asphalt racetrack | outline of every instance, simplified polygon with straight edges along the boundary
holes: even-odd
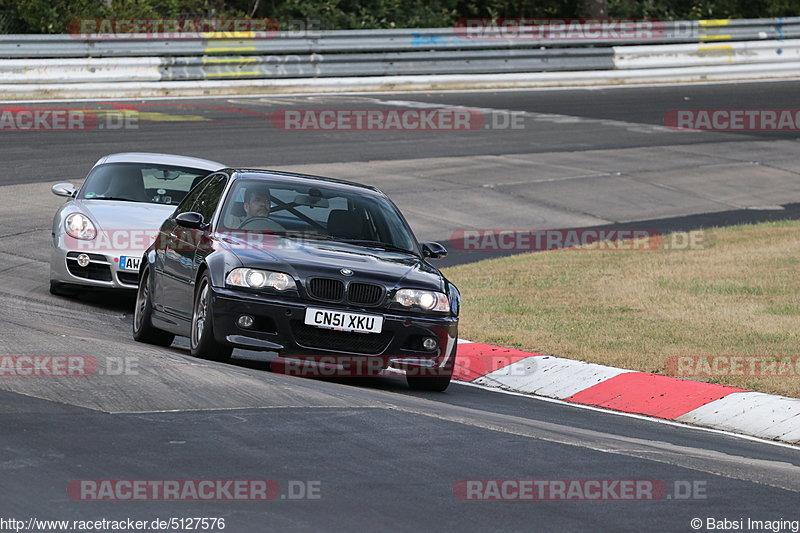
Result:
[[[143,520],[198,517],[225,518],[225,532],[294,531],[693,531],[692,520],[745,521],[799,520],[800,458],[798,448],[455,384],[442,394],[411,392],[401,379],[315,380],[269,373],[267,354],[236,350],[234,365],[192,359],[185,338],[166,349],[133,342],[130,332],[134,295],[95,292],[71,300],[47,293],[51,221],[59,201],[48,189],[63,178],[78,183],[98,157],[117,151],[153,151],[205,157],[237,167],[279,168],[349,179],[378,186],[398,204],[420,239],[448,242],[453,252],[441,265],[485,259],[509,251],[459,251],[453,236],[466,229],[642,228],[667,230],[800,217],[800,133],[680,131],[665,126],[664,115],[676,109],[768,109],[796,107],[799,82],[580,90],[303,96],[104,102],[14,103],[19,106],[94,110],[104,126],[80,131],[2,131],[0,246],[0,355],[83,355],[97,358],[101,371],[87,378],[0,378],[0,519]],[[466,131],[288,131],[275,126],[278,112],[314,110],[466,109],[481,113],[489,127]],[[254,480],[268,479],[279,488],[270,501],[95,501],[73,489],[80,480]],[[469,500],[464,490],[482,480],[534,480],[556,483],[566,480],[638,480],[663,489],[653,498],[553,499],[510,502]],[[520,127],[502,127],[512,115]]]

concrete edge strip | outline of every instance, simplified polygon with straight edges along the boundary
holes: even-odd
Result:
[[[800,399],[767,394],[721,385],[617,368],[460,340],[455,380],[520,393],[538,395],[574,403],[680,422],[796,444],[800,444]]]

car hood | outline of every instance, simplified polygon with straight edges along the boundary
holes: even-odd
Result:
[[[98,230],[137,230],[158,231],[161,225],[174,211],[176,206],[172,205],[119,201],[104,200],[77,200],[76,205],[84,212],[99,226]]]
[[[369,281],[381,284],[390,289],[403,287],[445,291],[445,280],[441,273],[416,255],[398,253],[328,241],[299,240],[277,237],[270,239],[268,243],[258,244],[247,243],[240,238],[219,235],[219,241],[236,255],[244,266],[285,272],[299,279],[320,276],[348,280]],[[342,275],[341,269],[349,269],[354,273],[350,276]]]

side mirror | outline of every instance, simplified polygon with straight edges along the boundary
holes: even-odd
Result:
[[[203,216],[199,213],[195,212],[184,212],[176,216],[175,220],[178,225],[185,228],[194,229],[203,229],[206,227]]]
[[[74,197],[77,191],[71,183],[63,182],[53,185],[51,189],[52,193],[58,196],[67,197]]]
[[[424,257],[434,259],[439,259],[443,258],[447,256],[447,250],[444,246],[439,243],[435,242],[425,242],[421,244]]]

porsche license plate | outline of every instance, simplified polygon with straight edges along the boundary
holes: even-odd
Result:
[[[353,332],[370,333],[380,333],[382,329],[383,317],[375,315],[368,315],[313,308],[307,308],[305,315],[305,324],[322,328]]]
[[[140,262],[141,258],[133,256],[121,256],[119,259],[119,269],[129,271],[139,271]]]

